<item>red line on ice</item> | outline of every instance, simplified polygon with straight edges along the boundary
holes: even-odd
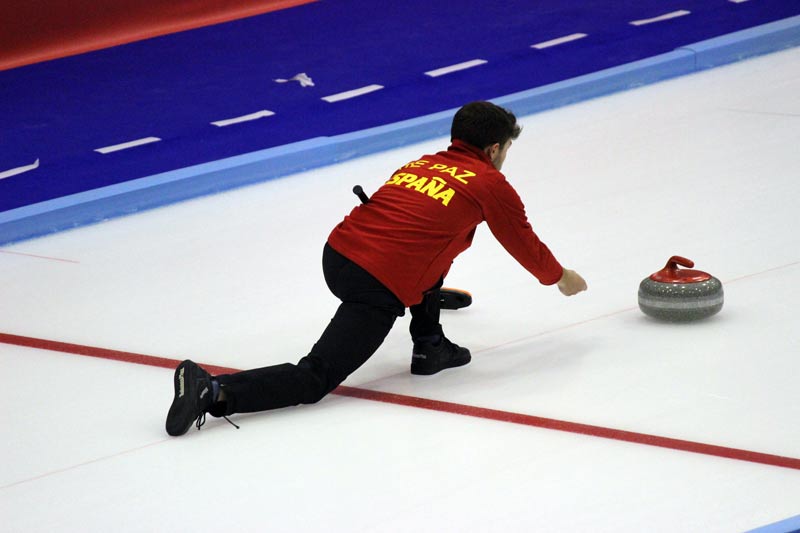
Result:
[[[800,459],[659,436],[542,417],[410,396],[345,386],[340,386],[332,392],[337,395],[480,418],[615,440],[768,465],[800,470]],[[174,369],[179,360],[36,338],[0,333],[0,343],[101,358],[111,360]],[[203,364],[204,368],[213,374],[238,372],[236,369]]]
[[[79,264],[80,262],[75,260],[46,256],[32,254],[5,250],[0,250],[0,253],[4,254],[15,255],[33,258],[50,260],[55,261]]]

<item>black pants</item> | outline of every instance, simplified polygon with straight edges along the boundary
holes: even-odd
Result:
[[[334,389],[373,355],[392,328],[397,317],[405,315],[405,307],[396,296],[366,271],[326,244],[323,254],[323,269],[327,286],[342,302],[320,338],[308,354],[296,364],[286,363],[217,377],[226,397],[226,402],[212,407],[209,413],[216,416],[261,411],[301,404],[315,403]],[[439,321],[439,290],[441,282],[427,293],[423,302],[410,308],[412,318],[410,328],[412,339],[443,334]]]

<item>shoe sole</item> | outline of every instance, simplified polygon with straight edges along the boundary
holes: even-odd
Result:
[[[472,295],[468,292],[463,290],[444,287],[440,289],[440,308],[446,310],[457,310],[472,305]]]
[[[186,360],[179,364],[175,371],[173,380],[174,388],[174,397],[168,413],[165,426],[167,433],[171,436],[181,436],[188,432],[197,417],[187,418],[180,426],[177,422],[187,415],[183,412],[186,408],[186,402],[190,401],[185,394],[197,378],[199,367],[190,360]],[[181,375],[183,381],[181,384]]]
[[[411,370],[411,374],[416,375],[432,375],[449,368],[455,368],[463,366],[467,364],[471,361],[471,356],[462,361],[457,363],[445,366],[440,368],[430,369],[415,367],[412,362]]]

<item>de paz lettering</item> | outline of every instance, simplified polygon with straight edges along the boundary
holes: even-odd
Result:
[[[440,175],[446,175],[464,184],[469,184],[467,179],[476,175],[474,172],[456,167],[437,163],[432,164],[426,160],[416,160],[405,165],[402,169],[419,169],[431,171],[430,176],[421,175],[422,171],[417,173],[405,171],[396,172],[386,183],[386,185],[402,186],[408,189],[424,194],[433,199],[441,202],[445,206],[447,206],[456,193]]]

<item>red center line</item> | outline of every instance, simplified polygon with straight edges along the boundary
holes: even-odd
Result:
[[[584,320],[560,326],[550,330],[541,331],[534,334],[515,339],[481,349],[472,351],[473,354],[484,352],[511,345],[531,340],[532,339],[580,326],[592,322],[601,320],[632,311],[637,310],[639,306],[633,306],[627,308],[621,309],[595,317],[588,318]],[[733,283],[781,270],[793,267],[800,265],[800,260],[790,263],[734,278],[722,282],[723,287]]]
[[[796,261],[791,263],[790,263],[771,268],[758,272],[750,274],[743,275],[737,278],[734,278],[726,281],[725,284],[734,283],[743,280],[759,276],[768,273],[793,267],[800,265],[800,261]]]
[[[12,255],[17,255],[26,257],[30,257],[39,259],[43,259],[70,263],[79,264],[80,262],[78,261],[67,259],[45,256],[38,255],[19,252],[15,252],[6,250],[0,250],[0,253]]]
[[[615,440],[749,462],[800,470],[800,459],[659,436],[535,416],[448,402],[345,386],[340,386],[332,392],[337,395],[480,418]],[[0,343],[101,358],[111,360],[173,369],[179,364],[178,360],[49,340],[0,333]],[[202,364],[212,374],[231,373],[239,371],[231,368]]]

